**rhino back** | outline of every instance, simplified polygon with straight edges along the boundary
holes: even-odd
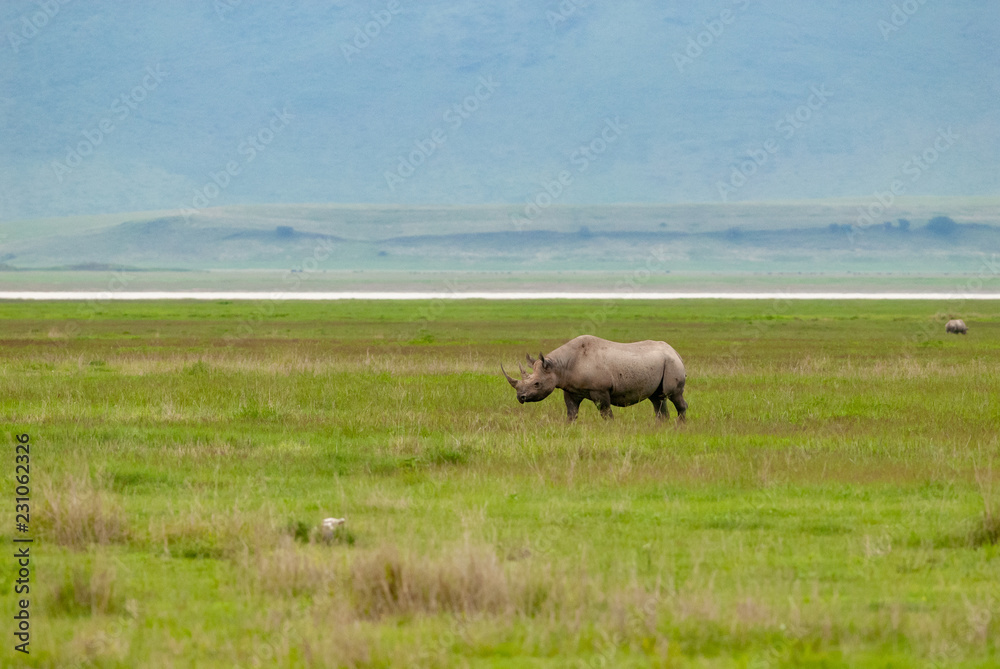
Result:
[[[589,335],[583,335],[572,340],[550,354],[569,364],[566,382],[571,385],[599,387],[632,388],[639,392],[653,392],[663,379],[668,389],[675,388],[682,384],[685,378],[685,370],[680,357],[670,345],[660,341],[648,340],[631,343],[613,342]]]

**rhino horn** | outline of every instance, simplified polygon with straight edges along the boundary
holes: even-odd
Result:
[[[501,369],[505,377],[510,385],[515,388],[517,387],[517,381],[507,374],[502,365],[501,363]]]
[[[521,375],[522,379],[524,379],[528,377],[527,373],[519,361],[518,365]]]

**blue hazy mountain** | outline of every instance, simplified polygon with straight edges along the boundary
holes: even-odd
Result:
[[[575,1],[479,3],[470,0],[270,3],[262,0],[181,0],[159,3],[125,3],[109,0],[6,0],[0,14],[0,220],[141,210],[179,210],[252,203],[328,202],[400,204],[706,202],[873,196],[899,186],[898,194],[948,196],[1000,194],[1000,3],[980,0],[800,3],[739,0],[585,2]]]

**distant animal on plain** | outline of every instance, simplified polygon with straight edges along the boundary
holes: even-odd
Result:
[[[514,389],[520,403],[541,401],[558,388],[563,390],[568,421],[576,420],[581,402],[587,398],[596,404],[603,418],[613,419],[612,406],[625,407],[648,399],[653,404],[656,418],[662,421],[669,416],[667,400],[674,404],[679,422],[685,422],[687,405],[683,395],[686,379],[684,364],[676,351],[665,342],[649,340],[631,343],[612,342],[588,334],[575,338],[546,355],[540,353],[538,360],[526,355],[532,370],[530,374],[519,364],[521,380],[514,379],[501,367],[504,376]]]
[[[320,535],[322,539],[328,542],[334,538],[336,531],[346,523],[346,518],[335,518],[331,517],[323,520],[320,530]]]
[[[948,320],[946,324],[946,333],[963,334],[967,334],[968,329],[963,320],[959,319]]]

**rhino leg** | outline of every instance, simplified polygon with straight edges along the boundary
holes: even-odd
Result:
[[[591,393],[590,399],[597,405],[602,417],[607,420],[613,419],[613,415],[611,405],[610,392],[606,391],[596,391]]]
[[[665,395],[659,393],[650,397],[649,401],[653,404],[657,421],[661,422],[669,417],[669,413],[667,405],[667,399]]]
[[[570,393],[570,392],[564,390],[564,399],[567,411],[567,420],[571,423],[575,421],[578,415],[579,407],[584,398]]]
[[[678,413],[678,422],[682,423],[686,422],[686,412],[688,404],[683,397],[683,386],[668,397],[675,407]]]

